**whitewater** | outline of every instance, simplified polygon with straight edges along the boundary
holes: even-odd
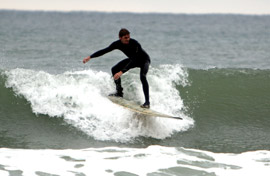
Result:
[[[267,176],[269,172],[269,159],[270,155],[269,151],[264,151],[248,152],[240,154],[233,154],[215,153],[191,149],[156,146],[150,146],[144,149],[132,148],[123,148],[113,147],[97,149],[93,148],[78,150],[44,150],[0,149],[1,162],[5,163],[5,165],[0,164],[0,174],[4,176],[13,175],[64,175],[68,176],[81,175],[114,175],[118,176],[123,175],[133,176],[138,175],[146,175],[150,176],[161,175],[190,175],[229,176],[240,175],[251,176],[256,175]]]

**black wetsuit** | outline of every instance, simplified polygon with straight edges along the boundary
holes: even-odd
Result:
[[[118,49],[122,51],[128,58],[121,61],[119,63],[112,67],[112,73],[114,76],[117,72],[121,71],[124,73],[130,69],[137,67],[141,68],[140,73],[140,79],[142,83],[145,97],[145,103],[149,104],[149,88],[148,83],[146,77],[149,67],[151,61],[149,55],[143,50],[141,46],[136,40],[131,38],[129,41],[129,44],[124,44],[119,40],[118,40],[114,42],[109,46],[92,54],[90,57],[93,58],[98,57],[107,53],[115,49]],[[115,81],[117,91],[122,91],[123,90],[121,86],[121,80],[119,77],[119,79]]]

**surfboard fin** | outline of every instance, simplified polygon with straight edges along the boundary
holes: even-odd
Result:
[[[175,119],[183,120],[183,118],[179,117],[171,117]]]

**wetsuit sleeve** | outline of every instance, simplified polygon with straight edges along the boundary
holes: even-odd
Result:
[[[112,43],[111,45],[94,53],[91,55],[89,56],[92,58],[98,57],[103,55],[117,48],[115,48],[115,43]]]

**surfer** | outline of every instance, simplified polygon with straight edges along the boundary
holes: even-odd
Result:
[[[87,57],[83,58],[83,63],[87,63],[90,59],[101,56],[115,49],[118,49],[122,51],[128,58],[124,59],[112,67],[112,73],[116,87],[116,93],[108,95],[110,96],[123,97],[123,89],[121,85],[121,78],[122,74],[133,68],[140,68],[140,78],[142,85],[145,98],[145,103],[140,106],[143,108],[150,108],[149,93],[149,87],[148,82],[146,77],[149,67],[151,61],[149,56],[142,48],[139,42],[134,39],[130,38],[130,33],[127,29],[123,28],[119,31],[119,40],[113,42],[112,44],[105,48],[98,51]]]

